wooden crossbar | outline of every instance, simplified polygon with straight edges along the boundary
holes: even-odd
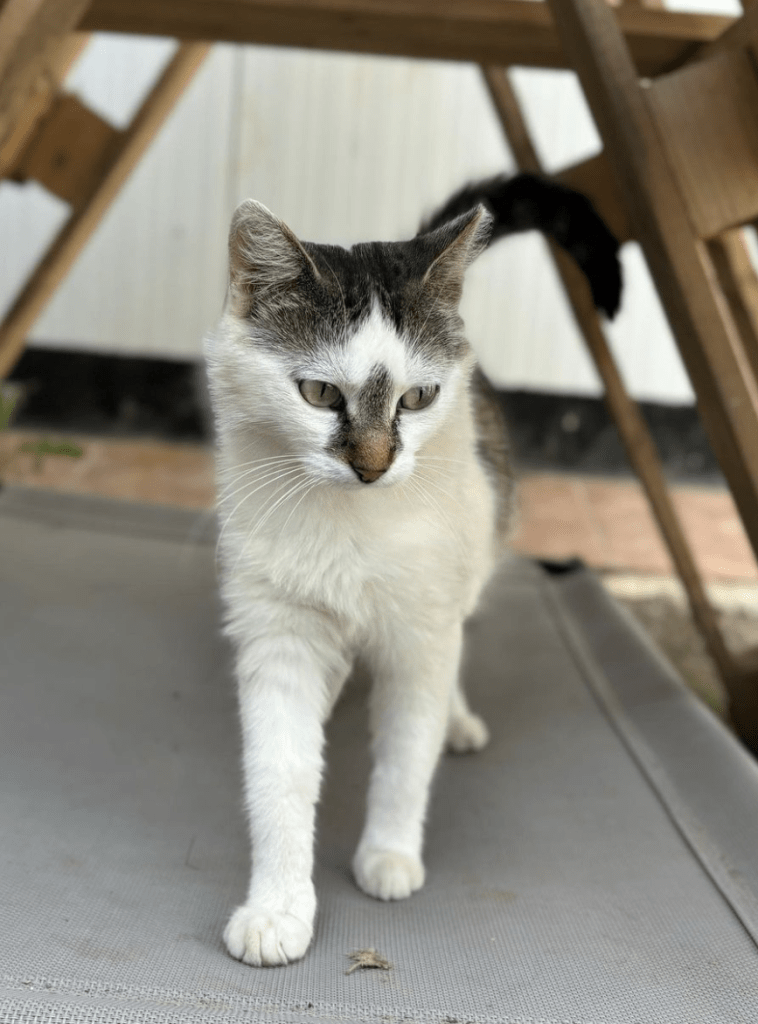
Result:
[[[81,23],[83,29],[172,36],[191,39],[267,44],[416,57],[473,61],[488,64],[566,68],[571,66],[546,3],[517,0],[394,0],[152,0],[93,0]],[[723,16],[654,10],[634,5],[621,7],[616,14],[640,74],[655,75],[683,64],[697,48],[717,39],[734,20]]]
[[[78,26],[90,0],[6,0],[0,6],[0,148],[4,144],[10,132],[17,124],[30,95],[35,92],[39,79],[44,80],[50,67],[58,64],[60,43]]]

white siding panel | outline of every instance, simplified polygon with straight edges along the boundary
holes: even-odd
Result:
[[[238,199],[250,195],[267,204],[305,238],[347,244],[370,238],[393,238],[415,234],[421,216],[468,177],[512,168],[476,68],[471,66],[291,50],[255,49],[245,53],[237,186]]]
[[[0,314],[3,314],[36,264],[39,257],[64,221],[68,207],[33,182],[22,186],[6,181],[0,181]]]

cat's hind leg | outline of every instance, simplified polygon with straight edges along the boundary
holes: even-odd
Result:
[[[374,764],[369,786],[366,824],[352,864],[356,881],[367,894],[385,900],[405,898],[423,885],[425,875],[422,859],[423,828],[431,781],[445,740],[451,694],[457,678],[462,642],[460,625],[445,623],[445,627],[426,637],[407,623],[397,625],[391,646],[371,653],[374,683],[370,710]]]
[[[446,741],[447,750],[457,754],[476,752],[484,748],[489,740],[489,730],[481,717],[473,713],[469,708],[462,682],[460,677],[456,682],[451,695],[450,707],[447,726]]]

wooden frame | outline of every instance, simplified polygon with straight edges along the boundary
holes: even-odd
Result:
[[[80,25],[84,29],[176,36],[181,38],[281,45],[416,57],[473,61],[499,65],[521,64],[542,67],[571,67],[547,4],[519,0],[305,0],[93,0]],[[640,73],[652,76],[685,63],[694,51],[718,38],[734,19],[717,16],[659,11],[635,6],[619,10],[619,19]]]
[[[4,144],[10,132],[18,123],[30,96],[38,91],[41,78],[43,92],[45,77],[57,77],[61,62],[60,48],[70,32],[76,28],[88,6],[88,0],[5,0],[0,6],[0,147]]]
[[[623,193],[635,234],[641,243],[698,400],[701,417],[732,492],[754,552],[758,552],[758,380],[749,351],[726,296],[719,286],[719,272],[712,258],[708,240],[703,238],[695,226],[712,237],[721,229],[733,227],[734,210],[704,220],[690,181],[682,182],[682,167],[670,158],[675,142],[665,134],[680,131],[675,118],[687,119],[686,103],[707,104],[700,94],[695,100],[684,86],[706,83],[712,92],[722,80],[730,87],[732,63],[724,60],[724,46],[716,47],[673,84],[664,78],[658,92],[655,83],[641,83],[611,9],[595,0],[548,0],[565,44],[576,68],[606,148],[608,159]],[[745,743],[758,752],[758,654],[739,659],[729,658],[723,669],[733,719]],[[730,274],[733,285],[741,292],[734,270],[734,245],[726,240],[720,275]],[[721,177],[716,181],[719,191],[731,183],[726,162],[717,154]],[[740,24],[731,29],[731,37],[746,41]],[[754,7],[745,16],[758,30]],[[738,50],[734,64],[740,64],[742,51]],[[746,167],[748,174],[758,173],[758,168]],[[726,77],[716,78],[720,69]]]

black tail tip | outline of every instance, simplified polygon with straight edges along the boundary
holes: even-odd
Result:
[[[590,284],[593,300],[597,309],[606,315],[609,319],[613,319],[620,309],[623,286],[623,279],[621,262],[617,250],[614,254],[608,253],[604,255],[595,254],[583,268]]]

